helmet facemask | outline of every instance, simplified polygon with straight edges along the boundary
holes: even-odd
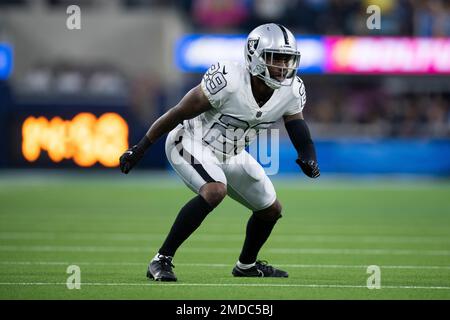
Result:
[[[273,89],[277,89],[283,86],[291,86],[294,82],[297,70],[300,60],[300,53],[297,49],[296,39],[292,33],[282,25],[271,23],[261,25],[251,31],[247,38],[247,42],[244,49],[245,55],[246,67],[250,74],[263,80],[267,86]]]
[[[300,54],[298,51],[276,50],[264,49],[259,58],[264,67],[265,71],[256,75],[260,78],[272,89],[277,89],[283,86],[291,86],[295,78],[297,69],[300,61]]]

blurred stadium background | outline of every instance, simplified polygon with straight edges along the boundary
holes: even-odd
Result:
[[[109,167],[117,165],[117,157],[128,143],[137,142],[152,121],[177,102],[189,88],[198,83],[204,70],[217,59],[243,59],[242,39],[255,26],[266,21],[275,21],[287,25],[298,37],[302,57],[300,73],[306,85],[308,99],[305,114],[317,143],[323,173],[396,173],[421,174],[447,177],[450,173],[450,37],[450,4],[446,1],[336,1],[200,0],[184,1],[130,0],[96,1],[2,1],[0,8],[1,126],[2,134],[0,168],[38,168]],[[167,164],[161,142],[140,166],[151,169],[166,169]],[[379,5],[382,13],[381,30],[369,30],[366,26],[366,7],[371,4]],[[66,29],[67,6],[78,2],[81,9],[81,30]],[[283,144],[280,156],[281,172],[298,171],[292,160],[293,149]],[[98,118],[107,113],[114,113],[110,117],[96,125]],[[95,148],[106,156],[102,160],[95,155]]]
[[[399,235],[416,238],[411,243],[434,244],[433,249],[445,250],[432,263],[447,267],[447,276],[441,274],[433,284],[438,285],[448,276],[449,254],[449,222],[448,181],[450,171],[450,2],[443,0],[368,0],[364,1],[304,0],[91,0],[76,1],[55,0],[0,0],[0,174],[2,203],[2,258],[5,262],[38,256],[14,255],[10,246],[33,243],[40,236],[35,232],[70,232],[69,225],[57,224],[59,211],[43,200],[55,201],[43,191],[50,190],[62,197],[60,211],[80,209],[79,216],[85,218],[82,211],[97,207],[100,223],[108,221],[107,231],[119,230],[100,207],[111,198],[103,192],[96,201],[87,191],[96,192],[93,180],[118,187],[124,185],[137,192],[157,190],[157,184],[146,190],[145,183],[157,180],[152,172],[136,185],[130,184],[117,168],[119,155],[130,145],[138,141],[155,119],[176,103],[188,90],[199,82],[203,71],[218,58],[243,60],[243,40],[246,34],[258,24],[272,22],[282,23],[296,34],[302,55],[299,72],[306,85],[307,101],[304,113],[316,142],[322,178],[314,185],[301,175],[294,161],[295,153],[281,124],[280,176],[293,176],[306,188],[318,186],[329,177],[342,177],[337,184],[324,187],[338,190],[326,201],[318,194],[312,197],[330,209],[349,216],[342,220],[330,213],[325,222],[313,215],[317,207],[307,201],[306,208],[313,209],[306,220],[325,225],[309,232],[326,233],[334,222],[339,225],[333,234],[353,234],[352,222],[358,221],[358,210],[372,201],[370,187],[355,206],[347,210],[338,198],[340,188],[356,191],[360,186],[356,181],[370,181],[381,177],[391,181],[406,177],[410,187],[421,190],[421,178],[427,177],[426,193],[406,192],[400,205],[391,199],[389,208],[371,202],[373,212],[401,213],[390,226],[383,214],[373,219],[387,228],[365,230],[374,236]],[[138,178],[145,169],[157,171],[159,180],[169,171],[161,139],[131,175]],[[75,197],[85,196],[87,200],[77,203],[62,189],[39,189],[54,170]],[[170,215],[162,222],[156,218],[161,240],[187,194],[178,180],[179,203],[170,205]],[[66,8],[74,3],[81,7],[81,30],[68,30]],[[381,29],[369,30],[366,26],[368,5],[378,5],[381,9]],[[146,234],[145,222],[152,231],[155,220],[139,215],[134,218],[145,219],[143,225],[132,219],[120,222]],[[16,217],[21,212],[33,222],[27,200],[36,201],[35,224],[26,226]],[[107,209],[126,208],[125,191],[118,189],[111,193],[123,202]],[[81,232],[95,231],[80,222],[75,228]],[[20,297],[20,291],[5,291],[1,296]],[[292,192],[286,201],[294,209],[296,196]],[[76,177],[80,175],[87,179],[86,190]],[[430,242],[419,240],[426,236],[440,236]],[[396,185],[388,182],[380,187],[387,190]],[[423,256],[404,263],[420,263]],[[282,179],[276,184],[289,189]],[[429,208],[433,212],[428,219],[425,215]],[[2,281],[10,280],[6,270]],[[153,253],[153,247],[140,258]],[[72,189],[73,180],[80,190]],[[108,180],[113,176],[123,180]],[[350,243],[360,242],[355,237]],[[408,209],[414,216],[408,218]],[[147,204],[140,203],[143,211]]]

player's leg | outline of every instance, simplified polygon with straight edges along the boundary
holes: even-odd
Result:
[[[253,213],[249,219],[247,224],[245,241],[238,261],[233,271],[233,275],[237,276],[254,277],[288,277],[287,272],[275,268],[257,260],[258,253],[269,237],[274,227],[281,215],[282,207],[280,203],[276,198],[275,190],[272,183],[262,168],[252,156],[243,150],[235,161],[223,168],[226,175],[228,183],[228,193],[234,199],[249,208]]]
[[[261,248],[270,235],[277,221],[281,216],[281,203],[276,199],[275,202],[269,207],[259,211],[254,211],[250,217],[247,224],[245,241],[238,261],[242,264],[250,264],[254,263]]]
[[[184,205],[179,212],[164,242],[156,255],[150,264],[148,272],[148,276],[157,280],[168,281],[177,281],[172,269],[172,259],[176,251],[181,245],[200,225],[206,217],[223,199],[226,195],[226,178],[216,159],[212,154],[209,149],[194,141],[188,135],[184,134],[182,127],[177,127],[174,131],[169,134],[166,143],[166,153],[169,161],[176,172],[183,180],[197,195]]]
[[[193,198],[182,207],[177,216],[164,242],[158,252],[161,255],[173,257],[176,251],[181,245],[200,225],[206,217],[223,199],[226,195],[226,186],[220,182],[210,182],[204,184],[200,189],[198,195]]]

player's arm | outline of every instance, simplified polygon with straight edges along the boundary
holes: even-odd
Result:
[[[212,108],[209,101],[203,92],[200,85],[198,85],[192,89],[182,98],[178,104],[169,110],[155,121],[151,126],[144,137],[140,141],[140,142],[127,150],[120,158],[120,168],[123,173],[127,174],[139,161],[143,156],[146,150],[162,136],[170,131],[185,120],[193,118],[204,112],[209,110]]]
[[[298,153],[298,159],[295,160],[302,170],[308,177],[315,178],[320,177],[320,171],[317,162],[315,147],[308,127],[301,112],[291,115],[287,115],[283,117],[284,123],[290,139]]]

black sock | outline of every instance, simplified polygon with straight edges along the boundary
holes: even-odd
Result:
[[[255,262],[259,251],[268,238],[277,220],[273,221],[267,221],[257,217],[257,216],[254,212],[247,224],[246,232],[246,236],[242,250],[239,259],[240,262],[246,264],[250,264]]]
[[[180,211],[168,235],[159,251],[159,254],[173,257],[176,251],[179,247],[200,225],[205,218],[214,208],[209,205],[204,198],[199,195],[189,201]]]

